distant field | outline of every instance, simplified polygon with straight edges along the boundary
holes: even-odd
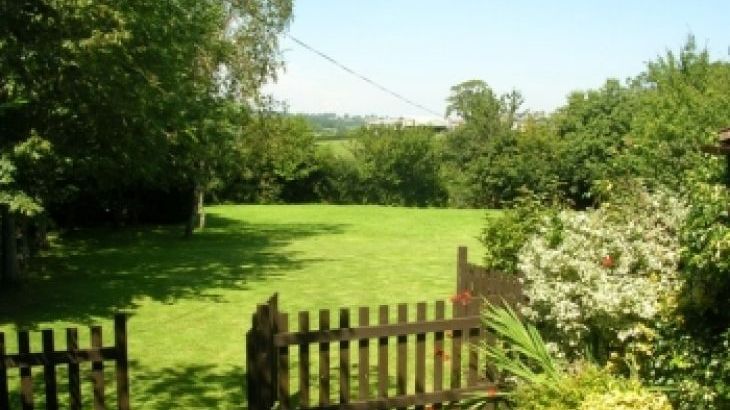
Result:
[[[351,151],[349,146],[351,143],[351,139],[332,139],[330,140],[321,140],[317,142],[317,146],[321,149],[327,149],[331,151],[335,156],[342,158],[353,158],[353,155]]]
[[[244,400],[242,392],[244,365],[243,337],[255,304],[279,291],[282,308],[288,311],[426,301],[446,298],[454,292],[456,246],[468,245],[472,261],[478,262],[483,249],[477,240],[486,212],[477,210],[419,209],[369,206],[307,206],[220,206],[209,208],[209,228],[187,241],[180,238],[180,227],[81,231],[55,242],[52,250],[41,259],[46,269],[37,271],[32,285],[15,294],[3,294],[0,303],[0,331],[13,331],[18,327],[38,329],[49,326],[60,330],[56,337],[61,340],[60,328],[97,322],[110,329],[109,317],[119,308],[130,310],[130,357],[133,361],[131,389],[134,409],[233,409]],[[89,332],[83,332],[80,339],[86,346]],[[9,351],[16,351],[15,340],[10,340]],[[111,334],[104,333],[105,340],[111,341]],[[88,399],[90,390],[82,392]]]

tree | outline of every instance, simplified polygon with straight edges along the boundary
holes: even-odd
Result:
[[[126,194],[140,185],[162,190],[188,185],[196,197],[228,160],[215,154],[239,137],[242,118],[238,113],[257,101],[259,87],[277,68],[277,35],[285,28],[291,13],[291,0],[220,1],[172,0],[163,2],[129,1],[60,2],[47,0],[4,1],[0,19],[0,145],[4,173],[2,187],[0,203],[7,224],[24,211],[12,205],[20,198],[31,198],[39,210],[53,205],[68,204],[82,192],[124,219],[131,204]],[[33,167],[19,154],[31,145],[48,148],[43,156],[35,156]]]
[[[510,145],[509,140],[515,136],[515,124],[521,115],[519,109],[523,101],[521,94],[516,90],[498,97],[483,80],[470,80],[452,87],[451,94],[448,98],[447,115],[455,114],[465,122],[448,135],[446,141],[444,175],[449,182],[449,197],[452,204],[460,206],[484,205],[481,199],[484,195],[480,182],[482,168],[491,144],[495,144],[497,140]]]

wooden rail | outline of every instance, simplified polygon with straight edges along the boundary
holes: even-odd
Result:
[[[114,346],[104,347],[102,343],[102,329],[98,326],[91,326],[91,347],[87,349],[79,349],[77,328],[66,328],[66,350],[56,350],[54,342],[54,332],[50,329],[42,330],[42,352],[30,352],[30,333],[26,331],[18,331],[18,353],[9,355],[6,351],[5,334],[0,331],[0,409],[12,409],[8,388],[8,370],[19,368],[20,382],[20,405],[23,410],[29,410],[34,408],[32,367],[43,367],[44,390],[46,409],[55,410],[59,408],[56,368],[60,365],[66,365],[68,370],[69,408],[73,410],[82,409],[81,390],[80,364],[90,362],[94,410],[106,410],[105,396],[104,361],[111,361],[115,363],[117,405],[118,410],[129,410],[129,387],[126,315],[119,314],[114,316]]]

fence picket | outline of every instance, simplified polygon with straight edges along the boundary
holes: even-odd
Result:
[[[31,370],[31,366],[23,361],[19,367],[21,382],[21,401],[23,410],[31,410],[34,408],[33,397],[33,386]],[[18,334],[18,351],[21,356],[30,354],[30,346],[29,331],[20,331]]]
[[[339,362],[340,376],[339,403],[350,403],[350,343],[348,340],[344,340],[339,343]],[[339,329],[350,329],[350,316],[349,309],[341,309],[339,319]]]
[[[425,357],[426,343],[426,333],[420,333],[416,335],[415,370],[415,394],[417,395],[425,392],[425,375],[426,361]],[[426,314],[427,304],[422,302],[417,304],[416,321],[419,322],[426,322]],[[416,406],[415,410],[423,410],[424,406]]]
[[[478,328],[473,328],[469,330],[469,361],[468,386],[472,386],[476,385],[479,381],[479,377],[478,352],[477,347],[479,342],[480,336],[480,332]]]
[[[319,402],[320,406],[324,406],[329,405],[330,401],[330,349],[329,342],[319,343],[319,383],[320,381]],[[330,314],[329,310],[320,310],[319,315],[319,330],[329,330],[330,326]]]
[[[80,377],[78,353],[79,348],[78,341],[78,334],[77,329],[73,328],[66,329],[67,343],[67,351],[69,352],[68,379],[70,406],[70,410],[81,410],[81,400]]]
[[[298,345],[299,347],[299,398],[300,406],[305,408],[309,407],[310,399],[310,373],[309,369],[310,363],[309,343],[303,342]],[[301,332],[310,331],[310,326],[309,313],[305,311],[301,311],[298,318],[299,323],[298,327]]]
[[[104,373],[103,375],[104,363],[100,359],[99,361],[92,361],[92,382],[93,386],[94,408],[96,410],[105,410],[105,399]],[[92,349],[101,349],[102,345],[102,329],[98,326],[91,326],[91,343]]]
[[[8,384],[7,371],[5,361],[6,348],[5,345],[5,334],[0,331],[0,408],[5,409],[9,409],[9,397]]]
[[[43,352],[46,356],[44,360],[47,362],[44,366],[44,379],[46,403],[46,410],[53,410],[58,409],[58,404],[55,363],[52,362],[51,356],[54,351],[54,334],[52,329],[44,329],[42,332],[42,338]]]
[[[408,335],[399,335],[397,338],[397,343],[396,358],[397,364],[396,389],[397,395],[405,395],[407,392],[407,383],[408,377],[407,373],[408,355]],[[400,325],[408,322],[408,304],[398,304],[397,320]]]
[[[453,388],[461,388],[461,361],[462,339],[463,329],[454,329],[452,332],[452,342],[451,365],[451,380],[450,387]],[[454,305],[454,312],[456,312],[460,305],[457,301]]]
[[[358,398],[361,400],[367,400],[369,396],[369,339],[365,338],[358,341],[359,350],[358,367],[359,372],[358,385],[359,393]],[[358,323],[360,327],[365,327],[369,326],[369,308],[365,307],[361,307],[359,310],[359,316]]]
[[[277,373],[278,381],[278,390],[277,397],[279,401],[280,408],[283,410],[288,410],[290,407],[290,396],[289,359],[289,346],[282,346],[278,348],[278,369]],[[284,332],[288,332],[288,315],[284,313],[279,313],[276,317],[277,322],[276,327],[277,331]]]
[[[382,337],[378,339],[378,397],[384,398],[388,398],[388,351],[389,337]],[[379,308],[379,324],[383,325],[387,325],[389,321],[389,309],[387,305],[381,305]]]
[[[440,331],[434,332],[434,369],[433,388],[434,392],[441,392],[443,389],[443,370],[446,353],[444,347],[444,332]],[[445,318],[445,301],[437,301],[435,305],[435,320],[441,320]],[[440,403],[436,403],[435,407],[440,407]]]

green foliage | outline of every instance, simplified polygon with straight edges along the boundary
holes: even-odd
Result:
[[[484,259],[485,267],[508,273],[516,273],[519,253],[531,235],[535,233],[543,218],[555,213],[551,208],[544,207],[538,197],[531,194],[524,194],[514,202],[512,207],[497,214],[487,216],[486,223],[480,239],[486,250]]]
[[[493,331],[499,340],[496,344],[483,343],[482,347],[485,352],[490,364],[494,365],[497,369],[517,378],[521,382],[545,388],[553,387],[562,376],[555,361],[549,352],[537,329],[532,325],[522,323],[519,317],[509,306],[497,307],[487,302],[482,314],[482,319],[484,326]]]
[[[564,410],[568,409],[585,410],[612,410],[617,409],[630,410],[673,410],[665,395],[648,390],[635,380],[629,380],[613,375],[608,371],[586,363],[576,363],[555,385],[545,386],[534,384],[526,384],[518,386],[511,398],[517,410]]]
[[[362,128],[355,132],[352,150],[359,171],[364,203],[412,206],[430,206],[443,204],[445,198],[445,194],[439,178],[440,155],[437,149],[434,132],[424,128],[399,128],[385,126]]]
[[[689,322],[699,329],[730,329],[730,188],[717,184],[697,183],[691,191],[691,208],[681,235],[682,276],[684,280],[685,290],[681,301]]]
[[[350,139],[347,146],[348,155],[341,155],[333,151],[330,146],[322,146],[317,154],[317,168],[311,180],[318,198],[324,202],[335,203],[349,203],[418,206],[437,206],[445,203],[446,195],[439,173],[439,168],[441,163],[440,146],[435,133],[427,128],[409,128],[382,126],[360,128],[349,133]]]
[[[614,409],[671,410],[671,406],[665,395],[648,391],[637,379],[625,379],[612,374],[605,368],[601,368],[586,362],[577,362],[566,366],[552,357],[547,346],[534,326],[523,323],[519,316],[508,307],[496,307],[488,303],[483,313],[484,324],[495,333],[497,341],[494,345],[483,345],[487,356],[494,365],[516,381],[515,389],[507,397],[517,410]]]
[[[470,80],[452,87],[448,102],[447,115],[455,114],[465,122],[447,136],[445,144],[443,175],[448,182],[449,200],[452,205],[467,206],[498,205],[505,195],[501,194],[501,188],[510,187],[515,195],[519,185],[498,181],[499,177],[482,182],[490,177],[484,174],[490,172],[492,166],[499,167],[495,162],[502,159],[506,167],[507,158],[516,151],[513,147],[515,142],[513,127],[517,118],[522,99],[516,91],[498,97],[485,82],[478,80]],[[520,172],[516,170],[510,174],[521,178]]]
[[[310,176],[316,170],[314,137],[307,121],[300,117],[283,115],[271,112],[256,115],[249,119],[242,131],[242,136],[237,142],[232,158],[231,171],[226,179],[220,182],[220,186],[216,191],[217,197],[222,200],[269,203],[285,200],[302,202],[311,199],[311,192],[299,192],[295,189],[311,190]]]
[[[686,332],[686,322],[675,317],[657,322],[657,335],[653,343],[653,352],[642,368],[642,375],[653,384],[665,387],[668,395],[678,410],[692,410],[696,409],[719,410],[730,408],[730,328],[719,334],[699,336]]]
[[[291,11],[290,0],[231,1],[227,2],[176,0],[161,2],[131,1],[126,2],[90,1],[74,2],[30,0],[4,3],[6,8],[0,17],[0,74],[0,152],[6,156],[17,145],[33,138],[33,130],[51,144],[54,162],[27,170],[28,162],[17,163],[16,188],[43,206],[68,204],[76,193],[85,192],[100,202],[114,202],[122,193],[142,186],[160,191],[210,185],[231,163],[232,142],[242,134],[235,129],[241,125],[240,110],[258,98],[259,86],[274,74],[278,64],[278,35],[287,24]],[[119,199],[121,209],[127,207],[126,199]]]
[[[319,200],[326,203],[349,204],[361,203],[364,196],[364,188],[361,182],[362,178],[356,160],[350,157],[344,157],[336,153],[329,147],[316,151],[316,157],[317,169],[315,172],[316,178],[314,181],[314,192]]]
[[[710,62],[708,50],[698,48],[693,35],[689,37],[677,54],[671,51],[647,64],[646,70],[635,81],[641,90],[630,135],[632,147],[626,154],[637,168],[635,172],[658,180],[676,189],[682,188],[687,172],[702,166],[707,161],[698,148],[703,144],[714,142],[715,133],[720,129],[726,127],[730,118],[730,63],[721,61]]]

